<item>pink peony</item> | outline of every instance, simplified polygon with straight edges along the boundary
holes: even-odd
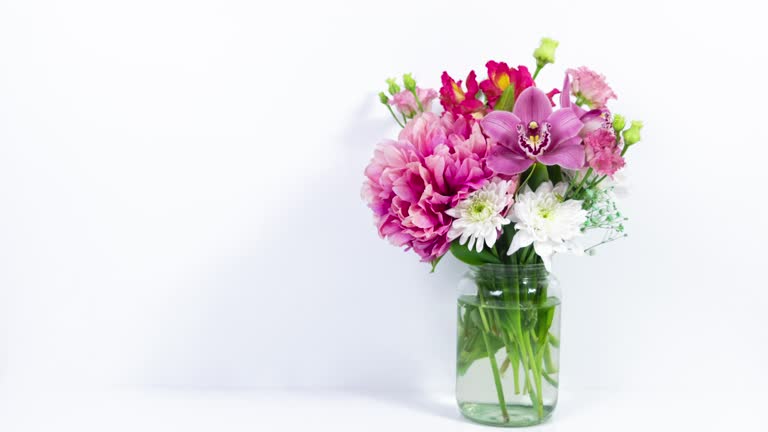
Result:
[[[489,150],[489,144],[476,123],[463,117],[447,113],[442,116],[427,112],[418,115],[401,131],[398,141],[385,141],[378,146],[370,163],[364,172],[367,178],[364,184],[362,195],[374,213],[375,222],[381,236],[389,239],[393,244],[412,249],[425,261],[432,261],[446,253],[450,244],[447,235],[453,219],[444,212],[453,207],[470,193],[482,187],[493,174],[484,162]]]
[[[616,96],[611,88],[607,84],[603,75],[582,66],[576,69],[569,69],[565,72],[571,76],[572,81],[571,86],[573,95],[587,103],[592,108],[604,108],[608,100],[612,98],[616,100]]]
[[[419,112],[419,107],[413,94],[408,90],[403,90],[393,96],[389,103],[401,113],[408,117],[412,117]],[[438,95],[436,91],[432,89],[422,89],[417,87],[416,92],[422,105],[424,111],[430,111],[432,102]]]
[[[618,147],[616,137],[611,129],[604,128],[599,128],[587,134],[584,139],[586,158],[588,165],[601,175],[612,175],[626,164],[621,155],[621,149]]]

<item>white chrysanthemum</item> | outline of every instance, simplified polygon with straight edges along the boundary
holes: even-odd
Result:
[[[524,190],[517,195],[515,203],[510,214],[510,219],[516,223],[514,227],[516,232],[507,255],[510,255],[522,248],[533,244],[535,252],[541,257],[547,269],[551,269],[551,256],[555,253],[569,252],[576,254],[583,254],[583,249],[573,240],[582,235],[581,229],[586,220],[587,212],[582,209],[582,201],[576,200],[562,201],[568,185],[560,182],[555,188],[551,182],[543,182],[534,193],[526,184]]]
[[[446,211],[449,216],[455,218],[447,235],[449,240],[460,238],[459,243],[464,246],[469,240],[468,249],[476,248],[478,252],[482,251],[484,244],[492,248],[498,237],[498,233],[502,226],[509,224],[510,220],[501,214],[513,203],[513,197],[509,190],[513,187],[512,182],[498,179],[494,179],[482,188],[470,194],[453,208]]]

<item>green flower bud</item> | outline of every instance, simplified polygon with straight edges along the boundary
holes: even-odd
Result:
[[[394,78],[390,78],[386,80],[386,81],[388,85],[388,90],[391,95],[394,95],[400,92],[401,90],[400,86],[397,84]]]
[[[537,67],[542,67],[546,64],[555,62],[555,51],[559,44],[559,42],[554,40],[550,38],[541,38],[541,43],[539,47],[534,51],[533,55],[537,62]]]
[[[612,123],[614,131],[618,134],[620,132],[624,129],[626,124],[626,120],[623,116],[618,114],[614,114],[613,123]]]
[[[644,124],[640,121],[632,121],[630,128],[624,131],[623,134],[625,145],[628,146],[635,144],[641,140],[640,132]]]
[[[403,76],[403,80],[405,88],[410,91],[415,91],[416,87],[416,82],[411,75],[412,74],[404,74]]]
[[[387,95],[383,92],[380,92],[378,95],[381,103],[386,105],[387,104],[389,103],[389,99]]]

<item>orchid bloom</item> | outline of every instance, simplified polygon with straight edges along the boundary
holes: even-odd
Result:
[[[554,111],[546,94],[537,88],[531,87],[522,92],[515,104],[513,112],[495,111],[488,114],[479,122],[486,135],[498,143],[492,150],[488,160],[488,166],[497,173],[511,175],[522,173],[536,162],[546,165],[558,165],[568,169],[579,169],[584,166],[585,152],[579,133],[583,123],[569,105]]]
[[[445,111],[460,115],[469,115],[483,110],[484,106],[483,102],[477,99],[476,96],[479,89],[476,79],[475,71],[471,71],[466,80],[466,93],[461,87],[462,81],[457,82],[444,71],[441,77],[442,81],[442,86],[440,90],[440,101]]]

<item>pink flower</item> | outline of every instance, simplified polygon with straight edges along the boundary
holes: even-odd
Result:
[[[466,93],[462,88],[462,81],[455,82],[445,71],[441,76],[442,82],[442,86],[440,90],[440,101],[446,112],[462,115],[471,115],[478,112],[482,112],[485,106],[482,101],[478,100],[476,96],[479,89],[476,79],[475,71],[471,71],[468,76],[466,82]]]
[[[503,93],[510,85],[514,85],[514,96],[516,101],[523,90],[535,85],[528,69],[524,66],[518,66],[518,69],[510,68],[506,63],[501,62],[490,61],[486,63],[489,78],[478,84],[488,100],[488,105],[493,108]]]
[[[419,111],[419,106],[412,92],[407,89],[393,95],[393,96],[389,103],[401,113],[408,117],[414,117]],[[424,111],[430,111],[432,102],[438,95],[436,91],[432,89],[422,89],[417,87],[416,91]]]
[[[546,93],[547,96],[552,107],[555,107],[556,105],[554,101],[554,97],[562,92],[558,88],[553,88],[550,92]]]
[[[544,92],[533,86],[523,91],[515,105],[513,112],[501,111],[494,111],[485,116],[480,122],[484,132],[497,143],[489,157],[488,164],[497,173],[511,175],[522,173],[537,161],[546,165],[558,165],[568,169],[581,169],[584,163],[584,148],[578,134],[584,124],[569,106],[553,111],[550,100]]]
[[[447,235],[453,219],[444,212],[453,207],[470,193],[482,187],[493,174],[484,162],[489,150],[489,144],[474,121],[448,113],[441,116],[427,112],[418,115],[401,131],[398,141],[385,141],[378,146],[370,163],[364,172],[367,178],[364,184],[362,195],[374,213],[375,222],[381,236],[389,239],[393,244],[412,249],[425,261],[432,261],[446,253],[450,245]]]
[[[617,143],[616,137],[611,129],[605,128],[599,128],[587,134],[584,139],[587,164],[594,169],[598,174],[605,175],[612,175],[626,164],[621,156],[621,151]]]
[[[604,76],[585,67],[580,67],[576,69],[569,69],[565,72],[572,77],[572,89],[573,95],[587,103],[592,108],[604,108],[608,100],[617,98],[613,91],[606,82]]]
[[[612,116],[610,111],[606,107],[594,109],[588,111],[571,102],[570,98],[571,92],[571,84],[569,75],[566,72],[564,80],[563,90],[560,96],[560,104],[561,108],[570,108],[583,124],[583,126],[579,134],[582,137],[600,128],[612,130]]]

